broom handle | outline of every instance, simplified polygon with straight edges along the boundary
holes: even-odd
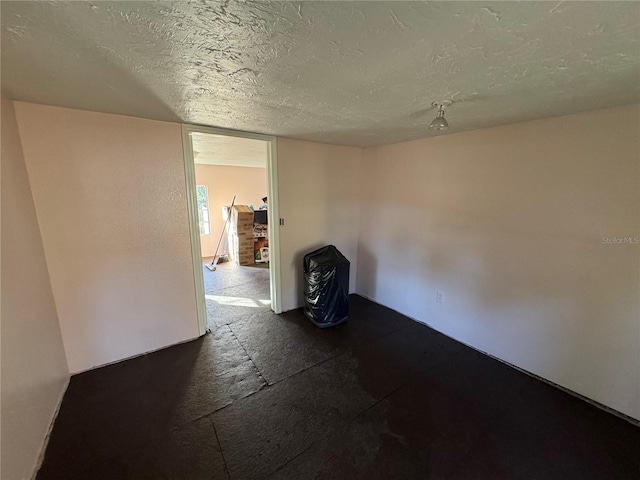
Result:
[[[220,238],[215,251],[214,257],[212,261],[212,265],[215,266],[217,265],[217,255],[220,245],[225,233],[225,231],[229,222],[231,218],[232,213],[232,209],[233,209],[236,197],[236,195],[234,195],[228,213]]]

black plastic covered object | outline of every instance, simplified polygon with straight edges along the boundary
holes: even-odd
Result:
[[[317,327],[324,328],[339,324],[347,320],[349,308],[348,298],[350,262],[333,245],[329,245],[304,255],[304,275],[305,279],[304,298],[304,313]]]

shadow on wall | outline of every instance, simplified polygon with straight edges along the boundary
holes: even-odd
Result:
[[[358,277],[356,284],[358,293],[365,295],[370,298],[376,298],[377,293],[378,275],[377,269],[378,265],[378,261],[375,255],[368,249],[362,245],[359,245],[357,258],[358,272],[362,271],[366,274]],[[361,280],[362,277],[365,280]]]

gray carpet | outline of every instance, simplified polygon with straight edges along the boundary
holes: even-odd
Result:
[[[214,273],[203,266],[207,315],[209,328],[213,330],[217,327],[235,322],[240,318],[249,317],[270,312],[270,295],[269,270],[263,263],[255,266],[239,266],[232,262],[226,262],[218,265]]]

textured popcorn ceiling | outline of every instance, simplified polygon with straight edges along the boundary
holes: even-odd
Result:
[[[267,162],[267,142],[262,140],[257,140],[244,138],[203,133],[192,133],[191,136],[195,163],[200,164],[262,168],[266,168]]]
[[[433,135],[427,128],[435,112],[424,112],[433,100],[446,99],[455,102],[446,114],[453,132],[559,115],[640,101],[640,3],[636,2],[304,2],[300,3],[247,1],[215,2],[2,2],[2,83],[10,96],[20,100],[157,119],[202,124],[342,144],[365,146],[386,144]]]

